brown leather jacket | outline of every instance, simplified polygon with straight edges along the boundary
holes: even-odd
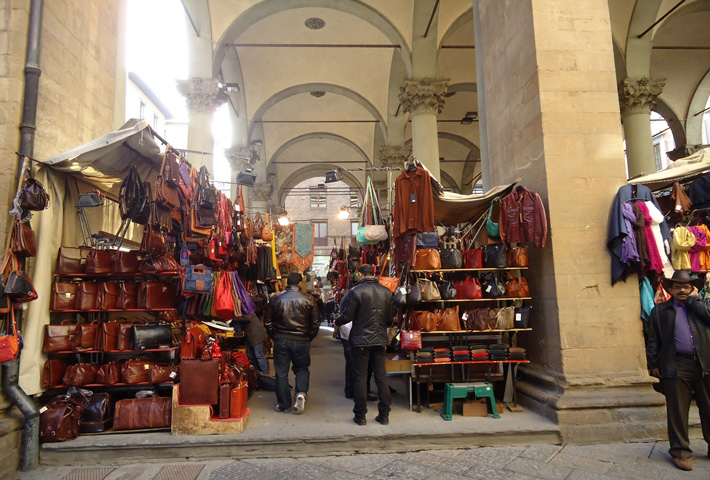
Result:
[[[429,173],[422,166],[410,171],[406,171],[399,175],[395,181],[395,205],[393,215],[393,226],[392,231],[394,237],[421,232],[434,231],[434,218],[433,195]]]
[[[548,228],[546,213],[540,197],[537,193],[519,185],[510,194],[503,198],[501,205],[499,223],[501,238],[503,242],[514,243],[533,241],[535,246],[540,248],[545,246]]]

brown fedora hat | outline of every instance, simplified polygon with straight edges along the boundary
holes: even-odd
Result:
[[[663,286],[666,290],[670,290],[671,286],[675,283],[689,283],[696,287],[699,290],[703,288],[704,282],[702,279],[692,277],[688,271],[682,270],[678,270],[680,271],[675,271],[673,275],[670,279],[666,278],[662,279]]]

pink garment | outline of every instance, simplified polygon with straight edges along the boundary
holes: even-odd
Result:
[[[701,270],[700,255],[707,245],[707,236],[705,231],[698,227],[687,227],[690,232],[696,237],[696,243],[689,251],[692,272],[698,272]]]
[[[638,206],[645,218],[644,234],[646,238],[650,261],[649,269],[656,272],[661,273],[663,270],[663,264],[653,232],[651,228],[652,219],[648,208],[644,202],[638,202]]]

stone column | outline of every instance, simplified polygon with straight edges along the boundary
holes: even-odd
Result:
[[[407,158],[411,155],[411,151],[405,145],[385,145],[380,149],[379,156],[382,166],[388,168],[403,168]],[[387,172],[387,191],[386,204],[381,205],[381,207],[391,211],[390,207],[393,200],[391,196],[392,192],[393,183],[400,172],[395,170],[391,172]]]
[[[447,91],[448,79],[426,78],[419,79],[406,79],[404,84],[400,88],[399,98],[404,113],[409,113],[412,124],[412,152],[429,170],[440,181],[440,175],[437,118],[443,109],[445,101],[444,95]]]
[[[637,79],[625,78],[620,86],[619,91],[621,110],[621,115],[626,143],[626,151],[628,167],[628,174],[630,178],[643,174],[651,174],[657,170],[653,148],[653,143],[650,119],[650,112],[655,107],[657,98],[660,94],[665,84],[665,79],[657,79],[641,78]]]
[[[206,78],[195,77],[185,80],[177,80],[178,91],[186,98],[189,117],[188,134],[188,149],[197,151],[213,153],[214,147],[214,140],[211,129],[212,118],[215,111],[227,101],[227,94],[218,87],[219,79],[213,78]],[[213,176],[214,173],[213,155],[191,154],[187,158],[195,165],[205,165]]]
[[[248,193],[251,203],[252,209],[253,209],[262,213],[268,213],[268,203],[273,192],[273,185],[268,182],[260,182],[262,183],[257,183],[252,187],[248,187]]]

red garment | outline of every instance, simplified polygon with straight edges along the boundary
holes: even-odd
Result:
[[[540,197],[537,193],[519,185],[510,194],[502,199],[499,218],[500,235],[503,242],[510,243],[517,243],[533,241],[535,246],[541,248],[545,246],[548,228],[546,214]]]
[[[410,171],[406,171],[399,175],[395,181],[395,207],[393,213],[393,237],[399,237],[406,234],[434,231],[434,217],[433,196],[430,177],[429,173],[422,166]]]
[[[663,271],[663,262],[659,253],[653,232],[651,229],[652,220],[648,208],[644,202],[636,202],[645,219],[644,234],[649,252],[650,262],[649,269],[659,273]]]

